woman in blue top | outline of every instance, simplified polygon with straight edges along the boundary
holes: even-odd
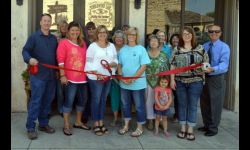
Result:
[[[119,130],[119,134],[123,135],[128,132],[129,124],[130,119],[131,121],[131,109],[132,101],[133,99],[135,104],[137,115],[137,129],[133,132],[132,132],[131,136],[136,137],[140,136],[143,132],[142,125],[146,123],[145,102],[145,89],[147,85],[146,82],[146,78],[136,78],[138,79],[120,80],[121,94],[122,108],[125,122],[125,126]],[[128,45],[125,45],[120,51],[118,55],[119,60],[118,65],[118,74],[124,76],[132,76],[136,77],[145,76],[146,65],[150,63],[150,60],[147,53],[145,47],[138,45],[139,39],[138,32],[137,28],[128,28],[127,35]]]

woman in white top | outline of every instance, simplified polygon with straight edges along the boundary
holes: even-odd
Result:
[[[109,64],[112,70],[112,74],[114,74],[118,63],[116,50],[114,45],[112,43],[108,42],[108,31],[106,27],[107,26],[101,25],[97,27],[96,33],[96,37],[97,37],[96,41],[91,44],[90,45],[87,50],[85,71],[110,76],[110,72],[101,65],[101,60],[106,60]],[[106,98],[109,92],[111,84],[111,80],[104,81],[105,76],[91,74],[87,74],[91,93],[91,110],[92,118],[94,121],[94,131],[96,135],[102,135],[108,132],[107,128],[105,128],[103,122],[106,103]]]

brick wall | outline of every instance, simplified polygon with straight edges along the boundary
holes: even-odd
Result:
[[[167,24],[166,19],[165,10],[171,10],[169,11],[177,10],[181,10],[181,0],[148,0],[147,9],[147,34],[152,32],[155,28],[157,28],[161,30],[165,31],[165,25]]]

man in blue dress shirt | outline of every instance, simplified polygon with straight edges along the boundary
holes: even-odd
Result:
[[[33,140],[37,138],[36,125],[35,121],[38,119],[39,125],[38,129],[47,133],[54,133],[56,129],[54,129],[48,125],[49,120],[48,118],[48,114],[50,110],[51,103],[55,95],[56,79],[55,74],[55,70],[44,67],[38,63],[43,63],[52,65],[56,65],[56,58],[57,40],[55,36],[50,33],[50,29],[52,22],[51,15],[47,14],[42,14],[40,22],[41,29],[29,36],[27,41],[23,48],[22,53],[24,61],[31,66],[38,65],[38,74],[30,74],[31,94],[30,100],[28,106],[28,115],[26,125],[27,130],[28,134],[28,138]]]
[[[228,45],[219,39],[222,33],[221,31],[221,27],[217,25],[212,25],[208,27],[208,33],[210,40],[211,41],[207,42],[203,45],[209,56],[209,62],[211,66],[205,72],[207,73],[206,77],[206,81],[201,98],[201,110],[204,126],[197,129],[200,131],[204,131],[205,132],[204,136],[213,136],[217,134],[218,132],[218,127],[220,122],[224,99],[225,99],[225,86],[226,88],[225,79],[225,73],[228,71],[230,55],[230,49]]]

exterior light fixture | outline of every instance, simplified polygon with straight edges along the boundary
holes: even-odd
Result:
[[[140,9],[141,5],[141,0],[134,0],[134,5],[135,9]]]
[[[23,6],[23,0],[16,0],[17,5],[21,6],[22,4]]]

